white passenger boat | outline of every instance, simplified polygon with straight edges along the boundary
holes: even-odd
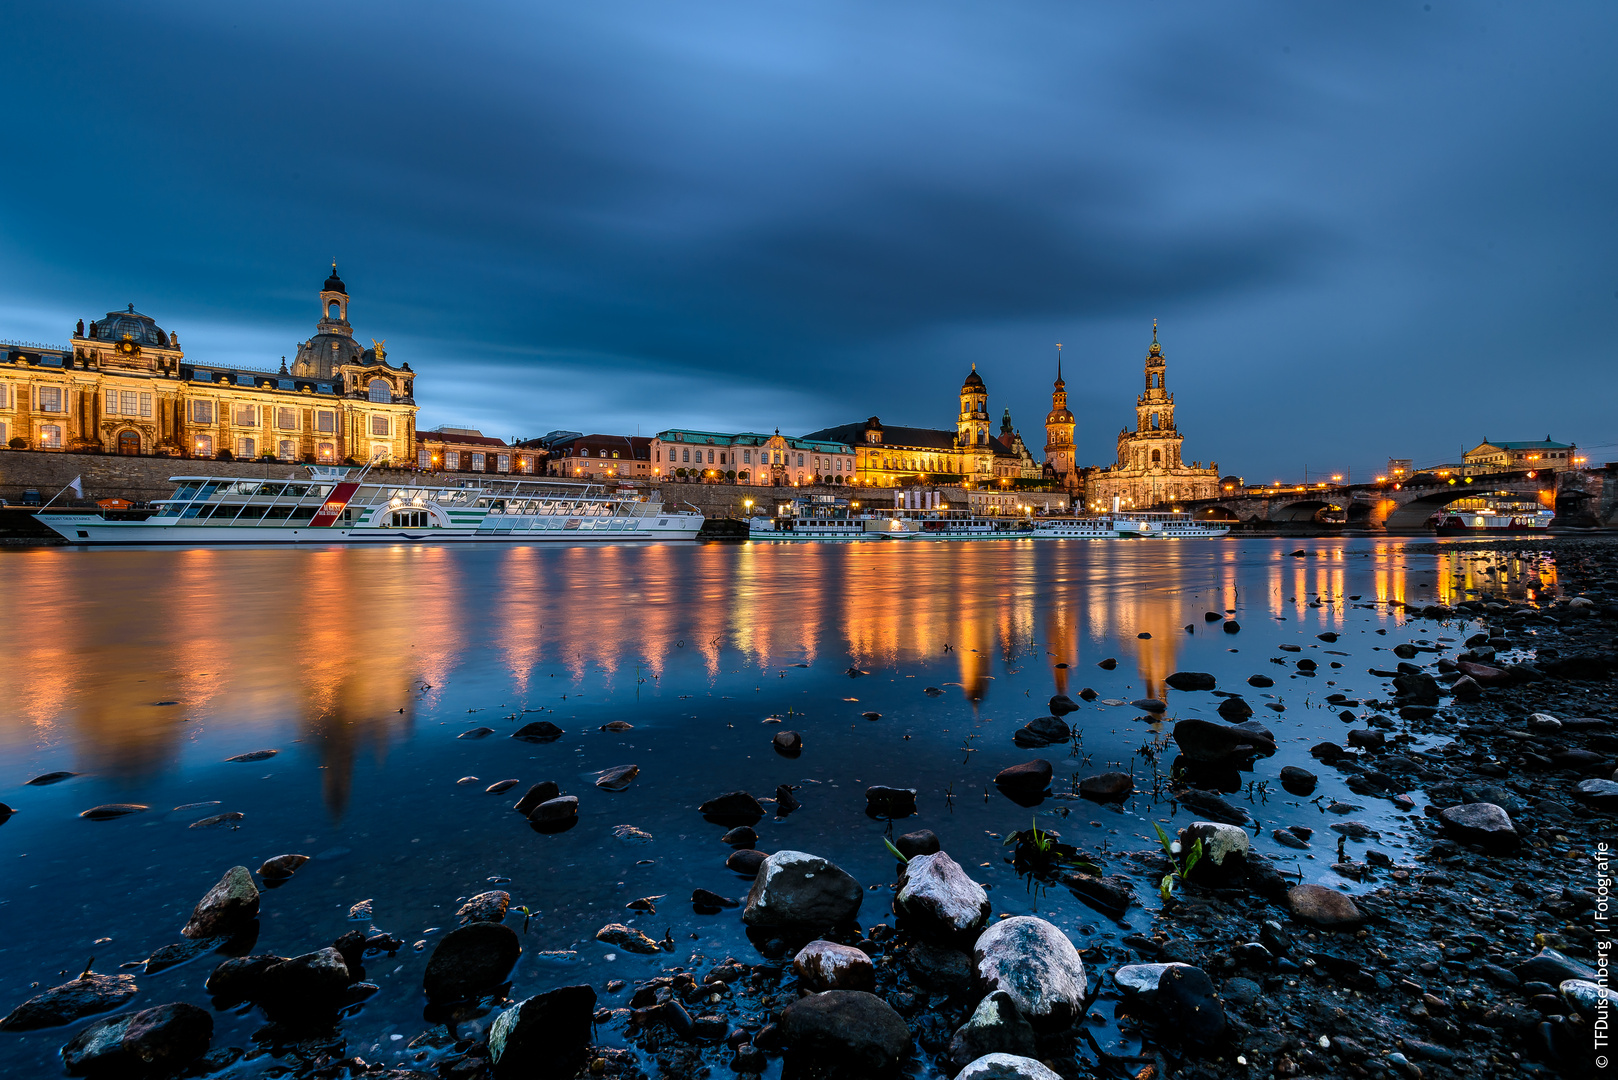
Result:
[[[1112,527],[1120,538],[1168,538],[1213,538],[1227,536],[1230,530],[1227,523],[1193,520],[1182,514],[1168,513],[1141,513],[1111,514]]]
[[[693,540],[705,521],[701,513],[665,510],[662,503],[636,493],[562,481],[422,477],[407,483],[365,480],[365,470],[350,479],[350,469],[309,466],[310,479],[253,479],[213,476],[172,476],[177,489],[170,498],[155,502],[155,512],[41,513],[35,518],[71,542],[92,545],[345,544],[464,542],[506,543]]]

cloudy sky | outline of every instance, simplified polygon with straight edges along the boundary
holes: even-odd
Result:
[[[1437,464],[1485,437],[1577,439],[1596,461],[1616,459],[1614,326],[1618,311],[1618,5],[1474,0],[1228,3],[890,2],[297,3],[10,4],[0,14],[8,61],[0,123],[0,337],[65,344],[74,322],[131,302],[178,334],[192,359],[272,368],[314,329],[318,289],[334,256],[350,289],[356,336],[381,339],[420,373],[421,426],[469,425],[506,438],[564,428],[649,434],[670,425],[797,432],[878,414],[888,423],[951,426],[959,382],[975,360],[997,419],[1006,406],[1031,443],[1041,444],[1056,342],[1063,342],[1082,461],[1105,464],[1131,411],[1153,318],[1159,319],[1187,454],[1258,481],[1347,468],[1367,477],[1394,455]]]

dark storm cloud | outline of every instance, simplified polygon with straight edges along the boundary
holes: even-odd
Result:
[[[879,412],[888,421],[948,425],[959,378],[974,360],[1036,444],[1055,340],[1067,342],[1083,456],[1100,463],[1129,413],[1152,317],[1161,317],[1189,453],[1251,474],[1295,475],[1301,462],[1367,467],[1389,454],[1439,459],[1488,432],[1614,441],[1598,400],[1616,388],[1609,363],[1574,398],[1521,384],[1527,371],[1612,349],[1615,226],[1614,75],[1598,47],[1613,31],[1609,8],[1391,3],[1342,5],[748,4],[146,6],[49,5],[0,15],[12,45],[0,194],[4,335],[62,340],[71,321],[132,299],[180,332],[191,353],[271,366],[309,332],[324,261],[336,255],[355,296],[355,326],[422,371],[423,424],[471,421],[503,436],[566,427],[652,431],[668,425],[806,429]]]

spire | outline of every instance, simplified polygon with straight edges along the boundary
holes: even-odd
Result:
[[[1154,316],[1153,325],[1153,340],[1154,344],[1157,343],[1158,327],[1157,319]]]
[[[1062,343],[1056,343],[1057,357],[1057,373],[1055,385],[1061,387],[1065,385],[1062,374]]]

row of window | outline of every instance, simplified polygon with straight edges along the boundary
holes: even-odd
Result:
[[[296,431],[301,429],[300,409],[290,407],[279,407],[232,403],[228,409],[232,425],[240,427],[260,427],[260,408],[264,409],[263,422],[267,424],[273,419],[275,427],[280,430]],[[104,395],[106,415],[151,418],[154,414],[153,393],[144,391],[107,389]],[[63,387],[41,385],[33,388],[34,410],[47,413],[64,413]],[[190,421],[197,424],[215,424],[216,401],[196,398],[189,403]],[[318,409],[313,411],[313,431],[318,434],[334,434],[338,431],[336,410]],[[371,436],[385,437],[392,434],[391,418],[383,414],[371,414],[369,428]],[[0,408],[16,408],[16,387],[0,382]]]
[[[806,467],[808,454],[762,450],[757,452],[757,464],[793,466],[793,457],[798,468]],[[744,450],[740,452],[740,462],[736,452],[707,450],[706,463],[723,465],[754,464],[754,450]],[[840,473],[844,471],[844,459],[814,456],[813,467],[817,472]],[[669,452],[669,464],[692,464],[692,450],[686,449],[677,452],[671,448]],[[703,464],[703,451],[699,448],[696,452],[696,464]],[[661,462],[661,450],[656,453],[656,459]],[[848,469],[852,472],[852,462]]]
[[[487,472],[492,461],[494,472],[507,473],[511,471],[512,459],[510,453],[499,453],[491,455],[481,452],[443,451],[441,462],[436,461],[430,451],[424,448],[418,450],[418,468],[425,470],[440,468],[447,471],[460,471],[464,459],[471,471]],[[531,466],[529,457],[518,456],[518,472],[528,472]]]

